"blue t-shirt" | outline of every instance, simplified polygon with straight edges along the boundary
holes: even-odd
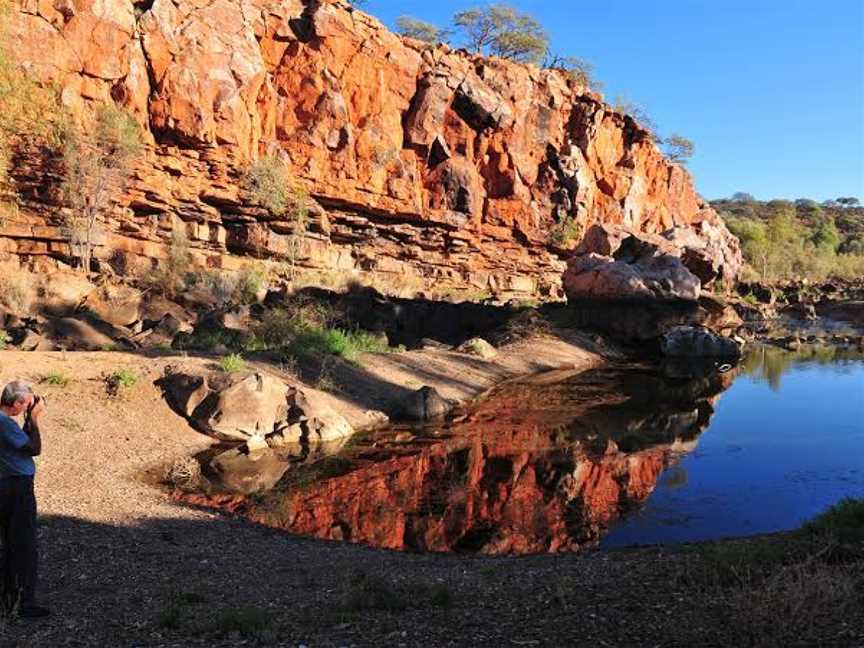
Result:
[[[16,421],[4,413],[0,411],[0,478],[19,476],[35,476],[35,463],[30,453],[24,449],[29,443],[29,438]]]

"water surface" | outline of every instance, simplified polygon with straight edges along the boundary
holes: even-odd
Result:
[[[864,355],[823,349],[794,354],[775,349],[756,349],[746,358],[741,373],[719,401],[709,428],[701,435],[698,447],[661,475],[655,490],[642,506],[615,525],[602,540],[604,546],[691,541],[793,529],[845,496],[864,498]]]
[[[671,364],[661,367],[613,366],[581,373],[554,372],[512,381],[493,390],[487,398],[464,409],[453,421],[417,428],[396,428],[357,438],[337,456],[289,470],[275,490],[250,503],[245,513],[255,520],[299,534],[401,550],[509,554],[572,551],[586,547],[679,542],[790,529],[845,496],[864,497],[864,362],[861,354],[838,354],[832,350],[797,354],[767,348],[751,353],[740,368]]]

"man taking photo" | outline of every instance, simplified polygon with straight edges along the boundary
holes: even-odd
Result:
[[[7,611],[12,611],[17,602],[19,616],[23,618],[35,618],[47,616],[50,610],[36,604],[37,559],[36,506],[34,490],[35,463],[33,457],[39,455],[42,447],[39,423],[45,408],[44,400],[34,394],[30,386],[19,380],[6,385],[0,396],[0,539],[3,547],[2,562],[2,583],[3,603]],[[24,429],[14,418],[25,414]]]

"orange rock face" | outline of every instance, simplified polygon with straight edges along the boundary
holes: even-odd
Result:
[[[236,268],[232,255],[287,256],[290,223],[270,218],[248,202],[239,182],[244,166],[266,152],[284,159],[291,177],[317,201],[312,227],[301,248],[300,263],[307,268],[371,272],[428,287],[447,285],[505,295],[559,295],[563,253],[550,233],[573,222],[583,232],[591,223],[612,223],[651,233],[718,217],[694,191],[688,172],[664,159],[647,131],[559,73],[402,39],[365,14],[340,1],[262,0],[154,0],[146,9],[127,0],[43,2],[20,0],[12,21],[19,59],[44,81],[58,84],[65,104],[83,121],[94,103],[115,100],[137,117],[150,145],[110,224],[103,257],[115,248],[133,260],[157,258],[172,226],[183,220],[203,264]],[[29,204],[32,226],[46,220],[44,206]]]

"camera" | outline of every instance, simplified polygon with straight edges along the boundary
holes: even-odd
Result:
[[[33,401],[30,405],[27,410],[26,415],[29,418],[33,410],[39,402],[44,402],[44,397],[38,395],[34,395]]]

